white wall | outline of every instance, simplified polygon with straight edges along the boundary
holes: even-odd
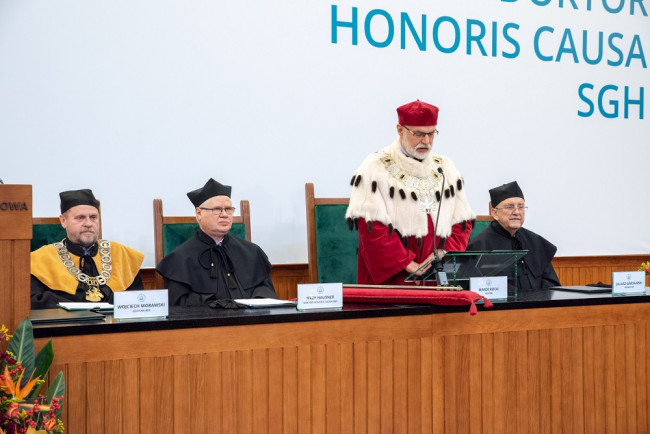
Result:
[[[210,176],[233,187],[234,201],[251,200],[253,240],[265,248],[273,263],[307,262],[304,183],[315,182],[317,196],[348,196],[351,174],[366,155],[390,143],[395,137],[396,107],[417,98],[440,106],[439,130],[434,151],[451,157],[464,174],[469,195],[476,212],[486,214],[489,188],[517,179],[524,191],[529,208],[526,225],[556,243],[559,255],[650,253],[649,200],[650,135],[649,110],[650,4],[637,0],[524,0],[512,2],[484,0],[259,1],[220,2],[203,0],[164,1],[0,0],[0,177],[7,183],[33,183],[35,216],[58,215],[58,192],[69,189],[91,188],[102,202],[104,237],[128,244],[146,253],[145,266],[153,266],[152,198],[163,198],[166,215],[191,214],[192,206],[184,193],[201,186]],[[590,107],[578,94],[582,83],[593,83],[595,90],[583,93],[597,103],[597,91],[607,84],[620,88],[605,93],[605,113],[613,113],[608,100],[619,100],[619,115],[610,119],[596,108],[592,116],[579,116]],[[420,50],[407,28],[404,49],[400,48],[401,13],[406,13],[419,33],[425,15],[426,43]],[[357,45],[350,28],[334,25],[337,43],[332,43],[333,7],[338,21],[350,21],[357,7]],[[593,66],[583,60],[583,29],[590,59],[597,56],[599,32],[603,34],[603,59]],[[487,33],[481,40],[485,56],[475,41],[467,51],[468,21],[475,36],[482,22]],[[624,117],[623,92],[627,85],[632,99],[643,97]],[[554,61],[542,61],[535,53],[535,32],[546,25],[555,31],[541,33],[537,50]],[[618,14],[604,10],[621,5]],[[389,40],[389,18],[395,28]],[[452,23],[458,23],[459,34],[454,34]],[[573,41],[578,63],[570,52]],[[567,28],[572,39],[562,38]]]

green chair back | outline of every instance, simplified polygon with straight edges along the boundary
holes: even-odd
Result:
[[[489,216],[477,216],[477,217],[472,228],[469,239],[470,241],[477,235],[487,228],[490,224],[493,219]]]
[[[66,230],[58,223],[54,224],[33,224],[33,234],[31,242],[31,251],[34,251],[43,246],[46,245],[63,240],[66,236]]]
[[[314,198],[314,183],[305,183],[305,192],[308,247],[308,271],[310,283],[329,283],[334,282],[357,283],[358,232],[349,230],[345,220],[345,215],[349,201],[349,198]]]
[[[347,204],[333,205],[315,205],[316,246],[317,257],[318,281],[324,283],[334,282],[351,283],[357,283],[358,231],[350,230],[345,221],[345,215],[347,208]]]

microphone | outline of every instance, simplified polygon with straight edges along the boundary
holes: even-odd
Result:
[[[432,267],[434,268],[436,281],[438,286],[448,286],[449,284],[447,276],[442,263],[442,259],[439,257],[438,252],[436,234],[438,228],[438,224],[440,212],[444,196],[446,178],[443,171],[441,167],[438,167],[437,171],[442,175],[443,179],[440,198],[440,203],[438,207],[434,229],[433,238],[433,247],[434,259],[432,263]]]

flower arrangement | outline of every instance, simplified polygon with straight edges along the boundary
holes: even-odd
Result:
[[[647,273],[645,274],[650,274],[650,261],[648,261],[642,263],[639,269],[639,271],[644,271]]]
[[[61,434],[65,430],[60,417],[65,387],[63,373],[59,372],[52,382],[44,395],[39,392],[53,360],[54,354],[51,340],[35,355],[33,329],[29,318],[25,318],[20,324],[13,335],[8,334],[9,330],[3,325],[0,329],[0,434]],[[9,342],[4,349],[5,342]]]

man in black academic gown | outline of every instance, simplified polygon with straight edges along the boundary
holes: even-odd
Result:
[[[143,289],[143,284],[139,273],[144,254],[114,241],[98,240],[98,235],[100,219],[98,202],[90,189],[64,191],[60,193],[61,224],[66,231],[66,238],[59,242],[44,246],[31,253],[31,309],[56,308],[59,302],[102,302],[113,303],[113,292]]]
[[[526,207],[523,193],[516,181],[489,190],[492,205],[490,210],[493,220],[488,228],[483,231],[470,241],[467,247],[467,251],[518,250],[528,250],[528,254],[519,261],[517,270],[518,280],[518,290],[542,289],[554,286],[559,286],[560,282],[551,262],[557,250],[556,246],[537,234],[522,227],[524,223]],[[508,277],[514,278],[514,266]]]
[[[169,291],[170,305],[192,305],[231,306],[230,300],[261,297],[277,298],[270,276],[271,265],[265,253],[255,244],[228,234],[231,228],[235,209],[231,201],[231,187],[223,185],[211,178],[202,188],[186,193],[195,208],[196,218],[199,225],[196,235],[176,248],[161,261],[156,269],[164,278],[165,286]]]

